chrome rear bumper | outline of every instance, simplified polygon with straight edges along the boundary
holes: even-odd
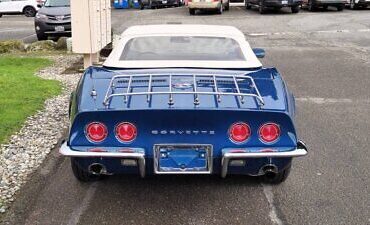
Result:
[[[110,158],[135,159],[137,160],[140,174],[141,177],[145,177],[145,153],[144,149],[132,148],[124,148],[127,150],[131,150],[133,151],[117,152],[104,152],[82,151],[77,151],[70,148],[67,144],[67,142],[63,142],[61,146],[59,151],[62,155],[70,157],[93,157],[97,158],[101,157]],[[226,177],[228,170],[229,162],[234,159],[260,158],[284,158],[297,157],[304,156],[308,154],[307,149],[305,145],[302,141],[298,141],[296,149],[290,151],[270,152],[251,152],[231,151],[227,150],[223,155],[221,164],[222,166],[221,177]]]
[[[144,151],[140,152],[135,151],[129,152],[96,152],[76,151],[71,149],[67,144],[67,142],[63,142],[59,151],[61,155],[72,157],[100,157],[113,158],[132,159],[136,159],[137,161],[141,177],[145,177],[145,155]],[[125,149],[129,149],[131,148],[127,148]]]
[[[243,152],[237,151],[231,152],[231,151],[223,153],[222,162],[221,161],[222,166],[221,177],[224,178],[226,177],[228,170],[229,162],[234,159],[238,159],[257,158],[284,158],[297,157],[304,156],[308,154],[306,145],[301,141],[300,140],[297,144],[297,148],[293,150],[289,151],[279,152]]]

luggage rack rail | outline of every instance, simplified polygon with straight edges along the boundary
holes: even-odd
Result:
[[[245,101],[245,97],[252,97],[256,99],[257,106],[260,107],[265,104],[253,78],[243,74],[239,75],[199,74],[188,75],[180,74],[119,74],[112,77],[105,95],[103,103],[105,107],[109,107],[112,98],[122,96],[125,104],[130,96],[146,95],[147,102],[150,102],[153,95],[168,95],[168,103],[170,106],[175,104],[173,96],[179,94],[194,95],[194,105],[196,106],[200,104],[199,95],[214,95],[220,104],[222,100],[222,96],[236,96],[243,105]],[[137,87],[132,84],[135,82],[144,82],[148,82],[146,91],[136,92],[132,90]],[[210,82],[213,91],[200,91],[200,87],[199,84],[206,80]],[[166,85],[159,86],[168,90],[161,91],[156,91],[152,89],[155,87],[159,87],[152,84],[156,81],[165,81]],[[183,88],[180,83],[180,87],[176,86],[178,90],[174,90],[174,85],[173,83],[174,79],[180,79],[183,78],[190,82],[184,82]],[[246,81],[250,82],[249,90],[253,90],[254,93],[248,93],[244,92],[240,85],[241,83]],[[222,86],[226,81],[233,86],[228,88],[233,90],[233,92],[222,91],[223,87]],[[118,83],[127,83],[127,87],[118,87],[123,88],[126,90],[115,93]],[[188,89],[192,89],[192,91],[185,91]]]

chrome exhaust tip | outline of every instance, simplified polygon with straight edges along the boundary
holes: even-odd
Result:
[[[266,165],[265,165],[261,168],[260,173],[266,176],[270,177],[274,177],[278,173],[278,169],[276,165],[272,164],[268,164]]]
[[[94,175],[102,175],[107,174],[107,172],[106,167],[102,164],[98,163],[94,163],[90,165],[88,169],[89,173],[93,174]]]

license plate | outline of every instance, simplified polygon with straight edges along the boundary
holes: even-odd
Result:
[[[282,4],[288,4],[288,1],[282,1]]]
[[[162,4],[167,4],[167,1],[162,1]]]
[[[64,26],[56,26],[55,29],[55,31],[60,32],[66,31],[65,30]]]
[[[161,173],[168,174],[172,173],[179,174],[198,174],[211,173],[212,157],[211,145],[155,145],[155,167],[156,173],[161,174]]]

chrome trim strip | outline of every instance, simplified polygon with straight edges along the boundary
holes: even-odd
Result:
[[[233,153],[227,152],[223,154],[221,165],[222,166],[221,177],[224,178],[226,177],[230,160],[234,159],[255,158],[278,158],[287,157],[285,158],[294,157],[299,157],[304,156],[308,154],[307,149],[305,145],[301,140],[297,144],[297,148],[291,151],[279,152],[253,152],[237,153]]]
[[[141,153],[135,152],[131,153],[123,152],[93,152],[79,151],[75,151],[68,146],[66,141],[61,146],[59,150],[59,153],[65,156],[72,157],[99,157],[116,158],[120,158],[137,159],[139,168],[140,174],[141,177],[145,177],[145,153]]]
[[[212,174],[213,168],[213,146],[209,144],[155,144],[153,147],[153,153],[154,153],[153,157],[154,163],[153,162],[154,168],[154,173],[157,174]],[[207,151],[208,155],[208,171],[185,171],[181,172],[175,171],[165,171],[167,172],[159,171],[158,168],[159,163],[158,160],[160,147],[178,147],[176,148],[185,147],[202,147]]]

